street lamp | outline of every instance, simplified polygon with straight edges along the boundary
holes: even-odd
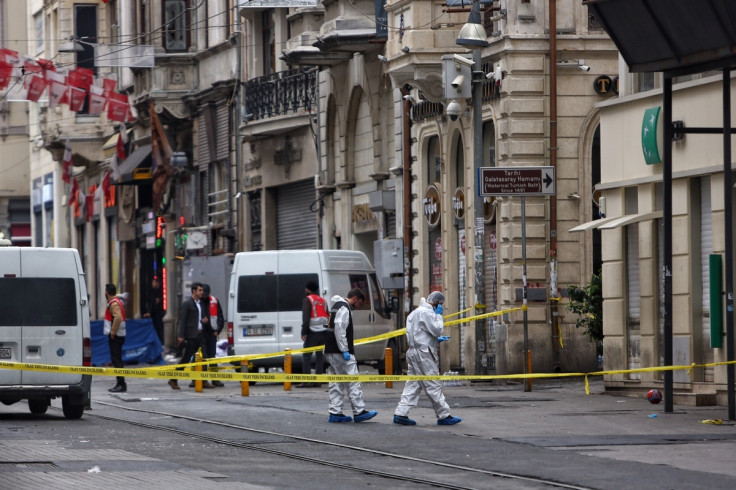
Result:
[[[474,0],[471,9],[468,21],[462,28],[455,43],[473,50],[472,100],[473,114],[473,150],[474,172],[482,166],[482,132],[483,128],[482,107],[483,83],[485,77],[482,70],[481,49],[489,45],[484,27],[481,22],[479,0]],[[475,219],[474,228],[475,297],[476,313],[479,305],[485,305],[484,268],[483,252],[484,234],[483,203],[481,199],[476,196],[474,200],[474,215]],[[484,365],[482,357],[486,349],[487,342],[485,326],[485,319],[476,320],[475,329],[475,343],[476,347],[475,364],[475,374],[480,374]],[[484,345],[483,351],[479,349],[478,345]]]

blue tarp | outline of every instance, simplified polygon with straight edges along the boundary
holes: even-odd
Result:
[[[149,317],[142,319],[126,319],[126,338],[123,348],[123,363],[129,363],[134,362],[146,364],[167,364],[162,357],[162,346]],[[103,335],[103,320],[90,321],[92,341],[92,366],[102,366],[111,362],[107,335]]]

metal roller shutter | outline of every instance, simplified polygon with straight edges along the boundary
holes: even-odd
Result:
[[[216,135],[217,147],[217,161],[227,161],[229,156],[229,114],[228,105],[223,101],[218,105],[216,119],[217,117],[217,131]]]
[[[640,267],[639,258],[639,227],[638,222],[626,227],[626,259],[628,314],[627,337],[628,335],[628,369],[637,369],[641,367],[640,354],[640,342],[641,338],[640,319],[640,276],[639,271]],[[629,379],[641,379],[641,373],[629,373]]]
[[[310,205],[315,201],[315,191],[313,181],[307,180],[302,182],[282,186],[278,188],[276,193],[277,209],[277,248],[281,250],[288,249],[313,249],[317,247],[317,227],[316,214],[310,210]]]
[[[710,322],[710,282],[709,259],[710,254],[713,253],[712,240],[712,222],[711,195],[710,180],[706,178],[700,179],[701,189],[700,195],[701,255],[702,293],[702,363],[714,363],[714,352],[710,345],[711,341]],[[704,382],[713,382],[713,378],[714,374],[713,367],[704,368]]]
[[[210,159],[209,148],[207,140],[206,117],[203,110],[198,116],[197,141],[198,146],[197,150],[197,165],[201,171],[207,171],[209,166]]]

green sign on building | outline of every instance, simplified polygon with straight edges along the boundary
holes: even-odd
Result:
[[[642,125],[642,149],[646,165],[661,163],[661,159],[658,147],[658,120],[661,108],[659,107],[650,108],[645,110]]]

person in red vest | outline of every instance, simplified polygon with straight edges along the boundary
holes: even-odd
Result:
[[[123,368],[122,352],[126,334],[125,323],[125,314],[123,302],[117,295],[116,285],[110,284],[106,284],[105,289],[105,295],[108,302],[105,313],[103,329],[103,333],[108,337],[108,341],[112,365],[116,368]],[[107,391],[117,393],[128,391],[124,376],[116,376],[117,382],[115,386]]]
[[[303,347],[305,348],[319,346],[325,344],[327,323],[329,315],[326,301],[318,294],[319,287],[316,281],[309,281],[305,287],[305,291],[306,295],[303,301],[302,310],[302,322],[301,337],[304,342]],[[311,374],[311,364],[312,352],[302,353],[302,360],[303,374]],[[321,349],[315,353],[316,355],[315,374],[323,374],[324,368],[324,355]],[[300,383],[295,387],[320,387],[322,383]]]
[[[203,284],[203,301],[208,302],[209,306],[210,324],[210,331],[207,336],[207,349],[206,358],[212,358],[216,357],[216,346],[219,334],[223,329],[225,324],[225,320],[222,308],[218,299],[210,293],[211,289],[209,284]],[[216,387],[222,387],[225,385],[216,379],[212,384]]]

